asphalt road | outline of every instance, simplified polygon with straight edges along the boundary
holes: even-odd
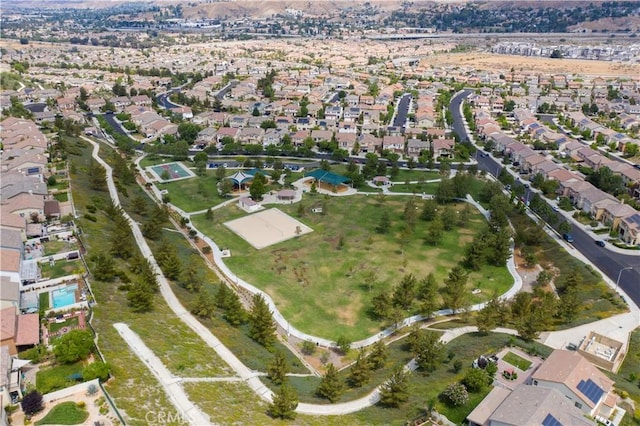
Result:
[[[116,132],[121,134],[127,136],[127,133],[115,119],[114,114],[102,114],[103,118],[111,125]]]
[[[596,245],[594,240],[578,226],[573,226],[572,235],[574,239],[573,247],[581,253],[615,283],[620,275],[619,285],[638,307],[640,305],[640,256],[625,255],[610,251]],[[453,116],[453,128],[463,140],[470,138],[464,125],[464,118],[460,112],[461,102],[473,91],[465,90],[452,98],[449,108]],[[481,150],[477,156],[479,170],[484,170],[496,177],[504,167],[490,156],[483,156]],[[524,197],[532,197],[531,191],[527,191]],[[633,267],[620,273],[622,268]]]
[[[398,127],[404,128],[406,124],[409,107],[412,96],[406,92],[400,99],[398,103],[396,114],[392,124],[393,126]]]

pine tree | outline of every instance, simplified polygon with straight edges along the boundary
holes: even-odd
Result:
[[[193,305],[191,309],[191,312],[198,317],[207,319],[212,318],[215,312],[215,304],[213,299],[211,295],[206,291],[199,292]]]
[[[372,349],[369,358],[372,368],[376,370],[382,368],[385,364],[389,356],[387,347],[381,339],[372,345]]]
[[[329,364],[326,372],[322,379],[320,384],[316,391],[318,395],[327,399],[331,402],[336,402],[342,393],[344,389],[344,384],[338,376],[338,372],[333,364]]]
[[[420,308],[420,312],[427,317],[431,317],[433,313],[438,307],[438,288],[435,277],[433,273],[429,273],[427,277],[420,282],[418,292],[418,296],[421,301]]]
[[[394,369],[392,376],[380,387],[380,402],[383,406],[392,407],[397,407],[408,400],[409,396],[409,389],[408,376],[403,366],[399,366]]]
[[[275,332],[276,328],[272,316],[271,312],[266,302],[261,294],[256,294],[253,298],[253,305],[250,316],[250,323],[249,334],[254,340],[267,348],[271,347],[275,340]]]
[[[195,263],[191,259],[186,266],[182,271],[179,278],[178,283],[181,287],[185,288],[191,292],[198,292],[203,287],[202,278],[199,272]]]
[[[154,291],[150,288],[149,284],[140,278],[133,281],[127,294],[127,300],[129,305],[133,312],[140,313],[151,311],[153,308]]]
[[[351,368],[351,372],[348,378],[349,386],[356,387],[360,387],[370,380],[371,375],[371,371],[372,367],[370,360],[366,356],[363,350],[360,350],[357,357],[355,364]]]
[[[234,326],[238,326],[245,323],[247,319],[247,313],[242,304],[238,295],[234,291],[229,291],[227,298],[225,309],[224,318],[230,325]]]
[[[401,283],[394,288],[393,295],[393,304],[400,307],[405,310],[409,308],[414,299],[416,295],[416,277],[412,274],[408,274],[403,277]]]
[[[216,294],[215,298],[215,302],[216,306],[222,309],[226,309],[231,291],[223,282],[220,282]]]
[[[284,383],[273,396],[273,400],[268,409],[269,414],[273,417],[284,419],[294,419],[296,415],[295,410],[298,405],[298,396],[295,390],[288,384]]]
[[[281,385],[287,380],[286,375],[289,371],[289,367],[284,354],[281,350],[275,351],[274,357],[272,361],[267,367],[267,373],[271,381],[277,385]]]
[[[466,287],[468,275],[461,266],[455,266],[449,273],[448,277],[445,281],[445,287],[442,295],[444,304],[447,308],[451,309],[455,312],[464,306],[466,302]]]

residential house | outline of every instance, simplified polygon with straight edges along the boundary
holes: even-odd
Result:
[[[346,150],[350,153],[353,149],[357,140],[357,135],[355,132],[351,133],[340,133],[340,132],[335,135],[338,143],[338,148]]]
[[[382,146],[382,140],[379,138],[369,133],[364,133],[359,136],[357,140],[360,148],[360,152],[365,153],[370,153],[375,152],[380,150]]]
[[[262,138],[265,132],[265,130],[261,128],[242,128],[237,135],[236,140],[240,143],[244,145],[249,144],[262,144]]]
[[[535,386],[557,390],[578,409],[590,416],[600,415],[607,418],[612,414],[616,407],[617,398],[613,391],[614,382],[576,351],[560,350],[554,350],[541,366],[532,374],[531,383]]]
[[[452,139],[435,139],[432,143],[432,147],[434,154],[435,158],[442,157],[452,158],[454,154],[455,145],[455,141]]]
[[[532,425],[555,426],[560,425],[583,426],[596,425],[595,421],[585,418],[582,412],[571,404],[558,390],[521,384],[512,391],[501,387],[495,387],[467,417],[470,426],[515,426]]]
[[[632,245],[636,245],[640,246],[640,213],[636,212],[628,216],[620,218],[619,229],[619,234],[621,239],[627,244]]]
[[[600,221],[608,225],[613,231],[618,230],[621,221],[623,217],[628,217],[638,212],[634,208],[628,205],[621,202],[612,203],[612,202],[605,205],[603,211]]]
[[[19,315],[17,308],[13,307],[8,307],[0,310],[0,346],[7,346],[9,355],[16,355],[19,348],[25,348],[36,345],[40,342],[39,329],[39,313]]]
[[[311,137],[316,144],[320,142],[326,141],[330,141],[331,140],[333,136],[333,132],[328,130],[312,130],[311,133]]]
[[[405,153],[405,138],[402,136],[395,136],[387,135],[383,137],[382,144],[382,150],[390,150],[397,153]]]
[[[225,127],[220,127],[217,131],[216,136],[216,140],[219,144],[224,138],[230,138],[235,141],[236,138],[239,132],[239,128]]]

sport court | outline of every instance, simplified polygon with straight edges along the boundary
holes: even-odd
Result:
[[[224,223],[225,226],[242,238],[258,250],[307,233],[314,232],[311,228],[276,208],[272,208]]]
[[[171,163],[161,164],[148,167],[147,166],[147,170],[151,172],[156,179],[160,181],[166,182],[190,178],[195,176],[195,174],[180,162],[173,162]],[[169,174],[169,179],[163,179],[162,176],[165,171]]]

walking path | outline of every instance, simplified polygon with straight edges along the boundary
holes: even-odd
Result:
[[[191,402],[180,384],[180,379],[175,378],[164,365],[160,359],[147,347],[137,334],[132,331],[126,324],[120,323],[115,323],[114,327],[129,346],[129,347],[143,362],[160,383],[171,401],[178,410],[183,420],[194,425],[202,425],[211,424],[209,416],[201,411],[196,405]]]

